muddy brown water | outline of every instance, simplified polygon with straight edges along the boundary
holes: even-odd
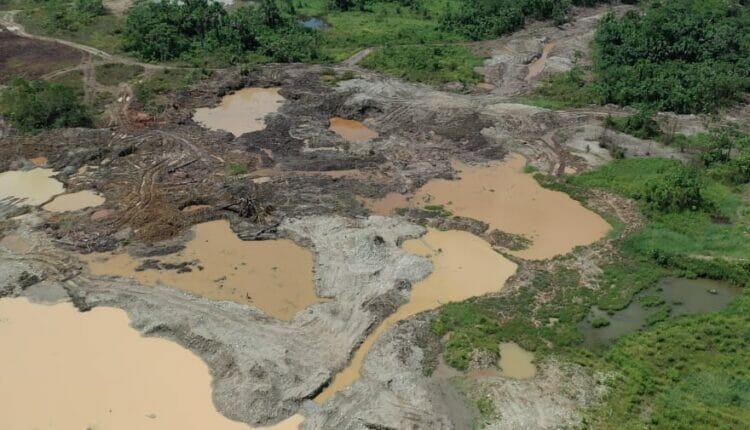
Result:
[[[431,258],[434,266],[433,273],[413,286],[409,301],[380,324],[365,340],[355,353],[350,363],[315,400],[321,402],[327,400],[340,390],[354,382],[359,376],[364,357],[379,336],[397,322],[417,313],[436,308],[445,303],[459,301],[493,292],[498,292],[503,288],[507,279],[514,274],[517,268],[516,264],[494,251],[487,242],[469,233],[461,231],[440,231],[431,229],[424,237],[404,242],[402,249]]]
[[[536,367],[533,362],[534,358],[534,354],[521,348],[518,344],[511,342],[505,342],[500,344],[500,359],[498,363],[500,370],[500,375],[510,378],[517,379],[524,379],[533,378],[536,374]]]
[[[321,300],[315,293],[313,278],[313,257],[310,251],[287,239],[256,241],[243,241],[234,234],[226,220],[217,220],[193,226],[194,237],[181,252],[164,256],[148,258],[135,258],[126,253],[108,253],[85,256],[91,272],[97,275],[113,275],[133,278],[146,285],[156,285],[160,284],[182,289],[214,300],[230,300],[238,303],[255,306],[274,317],[288,321],[299,311]],[[150,260],[157,260],[161,269],[150,268],[135,270]],[[182,265],[188,269],[164,268],[165,264]]]
[[[16,198],[24,200],[24,204],[36,206],[45,203],[53,197],[64,192],[64,185],[52,177],[56,174],[52,169],[38,168],[25,171],[7,171],[0,174],[0,200],[8,198]]]
[[[245,88],[224,97],[219,106],[212,108],[197,108],[193,117],[194,121],[210,129],[227,131],[237,136],[246,133],[265,129],[265,116],[278,110],[285,99],[280,95],[278,86],[272,88]]]
[[[102,205],[105,201],[105,198],[89,190],[85,190],[74,193],[63,194],[56,197],[50,202],[41,207],[42,209],[53,212],[60,212],[73,211]]]
[[[334,132],[346,140],[354,142],[365,142],[375,138],[379,135],[377,132],[369,128],[359,121],[347,119],[339,117],[332,117],[330,120],[330,124],[329,128]]]
[[[526,161],[522,156],[514,154],[509,156],[505,161],[475,166],[455,162],[453,167],[460,172],[458,180],[433,179],[429,181],[413,195],[388,194],[384,199],[364,202],[373,212],[386,215],[401,207],[420,207],[426,205],[442,205],[453,214],[480,220],[499,230],[525,236],[533,241],[528,249],[511,252],[517,256],[528,259],[544,259],[570,252],[574,247],[590,244],[604,237],[610,229],[610,225],[602,218],[565,194],[543,188],[531,175],[523,172]]]
[[[34,304],[24,298],[0,299],[0,340],[4,350],[0,357],[0,418],[4,430],[53,429],[58,430],[107,429],[250,429],[246,425],[226,419],[214,408],[211,395],[211,379],[207,366],[199,358],[175,343],[163,339],[143,337],[129,326],[127,314],[120,309],[98,307],[86,313],[79,312],[68,302],[52,305]]]
[[[719,311],[725,308],[736,297],[742,293],[743,289],[724,282],[702,279],[664,278],[657,285],[648,289],[636,296],[632,302],[625,308],[610,314],[596,307],[592,308],[591,312],[580,325],[585,345],[592,347],[600,347],[608,344],[620,337],[647,327],[648,318],[657,310],[644,307],[639,299],[646,295],[656,295],[665,301],[666,305],[670,307],[670,318],[686,315]],[[597,328],[593,327],[591,321],[597,317],[605,318],[609,321],[609,325]]]

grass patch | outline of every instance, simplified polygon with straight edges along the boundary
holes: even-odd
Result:
[[[79,97],[83,97],[84,93],[83,78],[83,72],[79,70],[74,70],[69,72],[59,75],[52,79],[53,82],[59,83],[74,89],[76,93]]]
[[[746,291],[725,310],[717,313],[679,318],[659,323],[649,329],[622,338],[600,357],[589,356],[589,364],[599,370],[617,372],[609,384],[611,391],[604,403],[590,411],[586,419],[592,428],[655,428],[672,429],[695,428],[750,428],[750,379],[744,363],[750,362],[750,294]]]
[[[59,38],[94,47],[111,54],[122,53],[121,40],[121,34],[124,28],[124,18],[113,15],[103,15],[94,17],[87,22],[80,22],[75,29],[65,29],[57,27],[52,21],[51,17],[56,12],[43,8],[26,10],[18,14],[16,18],[18,22],[24,26],[27,32],[52,37]]]
[[[144,69],[142,66],[114,63],[110,64],[105,64],[95,67],[95,77],[97,82],[103,85],[114,86],[124,82],[128,82],[143,73]]]
[[[459,81],[465,83],[475,83],[480,81],[480,76],[474,72],[474,67],[481,65],[482,60],[465,47],[452,45],[412,45],[410,46],[388,46],[378,49],[363,60],[362,65],[367,68],[407,80],[435,84],[440,84],[453,81]]]
[[[547,77],[543,82],[531,95],[517,98],[519,102],[539,107],[550,109],[559,109],[575,107],[581,107],[599,103],[600,98],[595,86],[591,81],[591,75],[579,66],[575,66],[572,70]]]
[[[172,91],[178,88],[191,85],[206,77],[211,75],[210,71],[199,69],[188,70],[180,69],[165,69],[149,75],[135,82],[133,87],[135,97],[141,108],[146,111],[153,113],[157,113],[161,112],[165,109],[167,100],[167,94]]]
[[[247,167],[241,164],[235,163],[231,163],[226,165],[225,170],[226,171],[228,175],[233,176],[243,175],[248,173],[248,171]]]

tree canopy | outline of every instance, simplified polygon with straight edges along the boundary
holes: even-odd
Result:
[[[257,53],[275,61],[309,61],[319,57],[317,49],[318,44],[316,32],[300,26],[293,17],[283,15],[274,0],[264,0],[259,7],[245,6],[228,13],[218,2],[207,0],[163,0],[158,2],[140,1],[129,10],[124,36],[124,47],[146,61],[190,60],[196,58],[219,57],[230,62],[239,62],[250,53]]]
[[[91,124],[91,117],[88,111],[81,102],[79,93],[73,88],[57,83],[42,81],[30,81],[20,78],[14,78],[8,87],[0,91],[0,114],[21,131],[26,132],[36,132],[50,128],[87,126]]]
[[[746,4],[737,0],[675,0],[651,2],[643,13],[632,11],[621,17],[609,13],[602,21],[595,38],[596,50],[596,69],[601,85],[604,102],[624,105],[647,104],[659,110],[683,113],[710,112],[739,99],[744,91],[750,90],[750,13]]]

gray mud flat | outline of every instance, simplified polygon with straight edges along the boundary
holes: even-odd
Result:
[[[99,278],[80,273],[73,262],[67,268],[57,264],[67,259],[51,246],[44,235],[30,231],[35,220],[31,217],[17,230],[43,258],[35,258],[31,252],[21,261],[4,248],[0,248],[3,287],[7,294],[39,294],[21,281],[31,276],[64,287],[82,311],[95,306],[113,306],[126,310],[133,326],[145,334],[174,340],[202,357],[209,366],[214,380],[214,400],[219,410],[230,418],[254,424],[274,422],[296,413],[303,401],[314,396],[334,373],[346,364],[349,354],[369,330],[407,298],[410,285],[429,274],[431,265],[427,259],[402,251],[397,245],[401,240],[422,234],[423,228],[397,220],[381,217],[355,220],[335,217],[318,217],[285,222],[278,230],[281,234],[308,245],[314,250],[317,293],[332,300],[314,305],[299,313],[289,323],[274,319],[254,308],[230,302],[209,300],[171,288],[142,286],[131,280],[120,278]]]

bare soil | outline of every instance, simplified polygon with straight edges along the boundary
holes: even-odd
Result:
[[[53,71],[73,66],[81,62],[83,55],[77,50],[54,43],[20,37],[8,31],[4,27],[0,27],[0,77],[0,84],[6,83],[15,76],[21,76],[28,79],[36,79]]]

